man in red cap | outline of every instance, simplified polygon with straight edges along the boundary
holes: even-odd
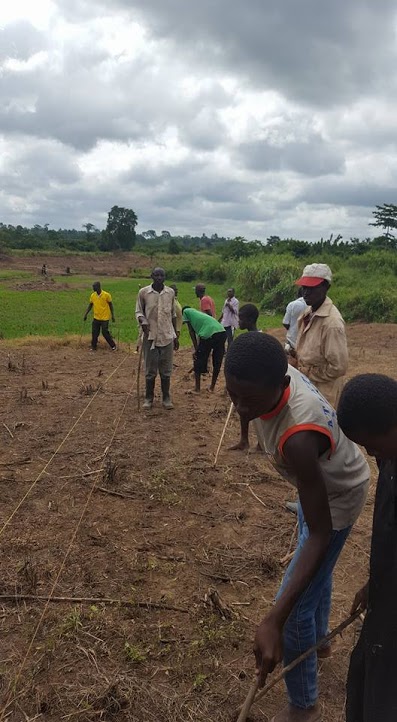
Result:
[[[296,350],[299,370],[307,376],[334,408],[336,408],[344,383],[344,378],[348,365],[348,353],[344,319],[327,294],[332,281],[332,272],[328,265],[320,263],[313,263],[305,267],[301,278],[297,280],[296,284],[302,287],[302,295],[309,308],[303,314],[299,320],[298,325],[299,329]]]

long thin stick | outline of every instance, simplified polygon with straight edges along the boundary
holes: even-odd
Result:
[[[285,667],[257,694],[258,686],[257,678],[250,689],[237,721],[238,722],[246,722],[249,711],[254,701],[257,702],[261,699],[280,681],[284,678],[286,674],[292,670],[314,652],[322,647],[354,622],[360,615],[361,611],[357,611],[352,614],[315,645],[311,647]],[[241,716],[244,710],[245,716]],[[249,705],[246,704],[249,700]]]
[[[188,613],[190,609],[165,604],[148,601],[142,602],[111,598],[99,597],[78,597],[56,596],[47,597],[47,596],[19,594],[0,595],[0,600],[17,602],[26,600],[31,601],[38,601],[63,602],[95,604],[103,603],[113,605],[127,606],[148,609],[162,609],[184,613]]]
[[[137,407],[138,413],[140,410],[140,377],[142,360],[143,346],[143,338],[142,338],[139,351],[138,363],[137,376],[136,390],[137,392]]]
[[[228,424],[232,413],[233,407],[233,403],[231,403],[230,406],[226,419],[220,439],[216,453],[213,466],[216,467],[219,454],[225,435]]]

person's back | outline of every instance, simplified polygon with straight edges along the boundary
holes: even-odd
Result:
[[[292,349],[295,349],[298,335],[298,320],[307,308],[306,303],[302,296],[287,304],[285,315],[283,319],[283,326],[287,329],[286,340]]]
[[[397,384],[395,380],[379,374],[364,374],[349,381],[343,390],[338,409],[340,424],[347,436],[365,447],[369,454],[376,456],[379,468],[374,511],[371,546],[369,582],[356,594],[351,612],[368,610],[359,639],[351,657],[347,685],[346,722],[393,722],[397,721],[396,652],[397,626],[397,400]]]
[[[327,451],[320,460],[329,500],[331,515],[335,528],[344,528],[354,523],[363,507],[368,489],[368,467],[358,447],[348,439],[339,428],[336,412],[313,384],[295,368],[289,365],[288,372],[291,380],[284,401],[284,407],[277,413],[261,416],[256,428],[259,443],[263,451],[269,455],[273,464],[282,475],[296,487],[296,478],[284,460],[283,447],[288,438],[302,430],[316,431],[328,437],[331,451]]]
[[[192,308],[184,308],[183,313],[183,320],[188,321],[199,338],[207,339],[216,333],[224,332],[224,328],[221,323],[211,316],[205,313]]]

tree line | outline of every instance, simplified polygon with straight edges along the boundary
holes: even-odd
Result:
[[[159,252],[166,252],[177,255],[183,251],[200,251],[204,250],[216,252],[224,259],[233,259],[246,258],[256,254],[280,254],[287,253],[298,259],[314,254],[349,255],[361,255],[370,250],[378,249],[397,250],[397,240],[393,232],[397,229],[397,205],[391,204],[377,205],[372,213],[374,219],[369,225],[382,229],[384,233],[374,238],[368,237],[364,239],[352,237],[345,241],[340,234],[314,242],[291,238],[282,239],[276,235],[270,235],[265,241],[255,240],[249,241],[240,235],[234,238],[219,236],[216,232],[210,236],[174,235],[168,230],[163,230],[159,233],[152,229],[139,233],[135,232],[138,221],[137,214],[131,209],[117,206],[113,206],[109,212],[105,230],[100,230],[90,222],[83,224],[82,230],[72,229],[50,229],[48,222],[42,226],[37,224],[31,228],[20,225],[0,224],[0,252],[5,252],[9,249],[43,250],[54,251],[60,250],[92,252],[107,251],[111,252],[135,250],[153,256]]]

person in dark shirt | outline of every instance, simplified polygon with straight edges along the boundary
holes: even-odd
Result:
[[[344,387],[338,408],[338,422],[346,436],[365,447],[368,453],[377,458],[379,470],[373,521],[369,581],[355,596],[351,612],[362,610],[367,612],[360,637],[351,657],[347,683],[346,722],[396,722],[397,718],[397,497],[397,381],[381,374],[366,374],[355,377]]]

